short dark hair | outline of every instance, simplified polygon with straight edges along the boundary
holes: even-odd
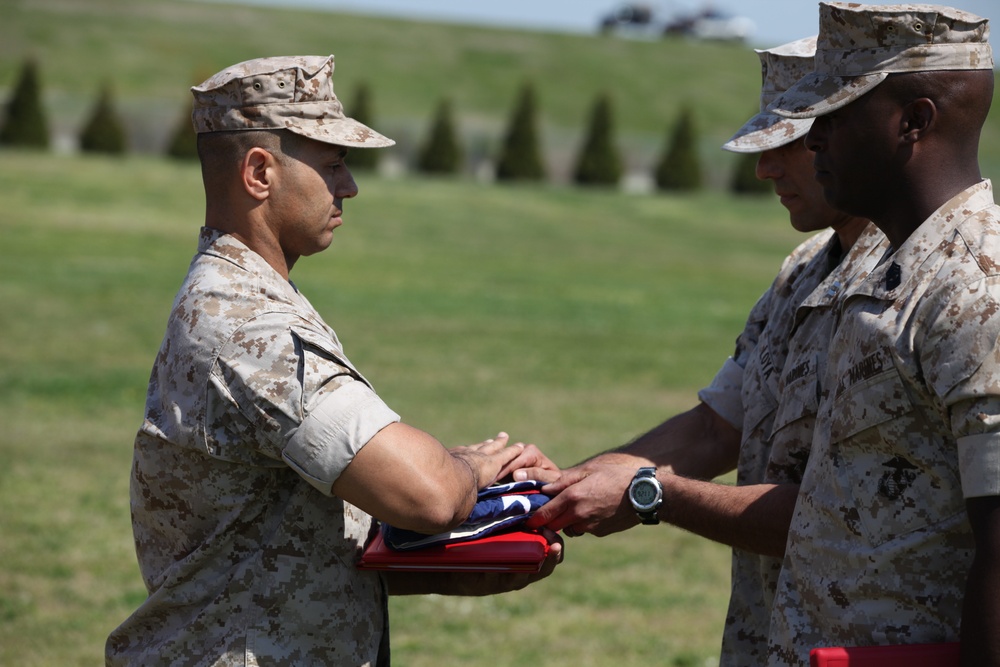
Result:
[[[994,82],[994,72],[990,70],[942,70],[895,73],[890,74],[883,85],[898,104],[905,104],[919,97],[927,97],[933,100],[939,108],[961,116],[961,125],[980,127],[985,121],[992,102]]]
[[[210,176],[223,173],[237,166],[249,150],[255,147],[259,147],[273,154],[280,163],[287,157],[295,157],[305,143],[312,140],[285,129],[264,129],[199,133],[197,137],[197,150],[202,168],[203,178],[207,183]]]

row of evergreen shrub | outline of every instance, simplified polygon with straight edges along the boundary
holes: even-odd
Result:
[[[46,114],[42,106],[37,64],[30,60],[24,63],[19,80],[7,105],[4,121],[0,128],[0,146],[46,149],[50,146]],[[100,91],[96,105],[80,132],[79,140],[81,151],[115,154],[126,153],[126,136],[123,124],[114,108],[110,86],[106,85]]]
[[[544,181],[547,176],[541,154],[536,118],[536,98],[533,85],[525,83],[514,107],[495,164],[495,178],[500,181]],[[583,142],[572,173],[573,182],[582,186],[617,187],[623,175],[622,159],[614,143],[613,104],[608,94],[599,94],[594,102]],[[49,142],[46,116],[41,103],[41,89],[36,62],[27,59],[8,105],[0,130],[0,146],[47,149]],[[693,191],[703,187],[702,170],[697,151],[697,133],[692,110],[685,105],[671,130],[665,147],[653,170],[655,186],[662,191]],[[463,166],[463,151],[455,128],[451,103],[447,98],[439,103],[428,136],[416,155],[415,168],[422,173],[447,175],[459,173]],[[93,111],[79,133],[79,148],[85,152],[124,154],[128,150],[125,127],[115,108],[111,85],[103,85]],[[166,154],[179,159],[196,159],[196,143],[188,106],[180,117],[167,143]],[[770,185],[755,178],[756,155],[750,154],[739,158],[729,189],[737,193],[769,192]],[[358,86],[349,115],[365,124],[372,124],[372,102],[369,87],[363,83]],[[375,169],[381,151],[353,151],[351,158],[352,169]]]

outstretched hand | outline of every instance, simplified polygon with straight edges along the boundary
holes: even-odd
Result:
[[[588,463],[565,470],[557,481],[542,487],[541,492],[554,497],[535,512],[528,520],[526,526],[533,528],[544,526],[555,531],[563,530],[567,535],[589,533],[601,537],[625,530],[637,524],[639,520],[627,499],[627,489],[635,473],[635,466],[614,464],[598,465]]]
[[[467,465],[475,478],[477,489],[485,488],[500,478],[502,471],[509,469],[510,465],[523,453],[525,446],[522,442],[508,446],[509,436],[506,432],[500,432],[497,436],[476,444],[451,448],[448,450],[450,455]]]
[[[561,477],[561,469],[553,462],[534,444],[526,444],[520,455],[507,465],[501,473],[501,479],[509,476],[513,481],[536,480],[547,483],[555,482]]]
[[[560,470],[536,445],[519,442],[508,445],[510,435],[501,431],[497,436],[473,445],[455,447],[448,450],[451,455],[464,461],[476,475],[479,490],[495,482],[509,478],[515,481],[531,479],[549,483],[559,479]]]

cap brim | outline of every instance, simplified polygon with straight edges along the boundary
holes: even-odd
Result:
[[[793,119],[780,116],[764,111],[756,115],[744,124],[722,147],[726,150],[739,153],[752,153],[761,152],[781,147],[805,136],[812,124],[812,119]]]
[[[353,148],[375,148],[388,147],[394,145],[395,141],[377,132],[363,124],[351,118],[321,119],[300,120],[287,124],[286,128],[291,131],[300,135],[323,142]]]
[[[774,100],[768,107],[767,111],[789,118],[797,119],[814,118],[843,107],[864,95],[887,78],[888,72],[882,72],[858,76],[848,77],[833,76],[814,72],[800,80]]]

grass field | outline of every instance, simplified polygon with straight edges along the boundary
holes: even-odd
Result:
[[[543,447],[562,465],[618,444],[687,406],[725,357],[752,301],[767,285],[784,253],[798,240],[773,198],[734,200],[706,195],[684,198],[630,196],[555,188],[505,188],[435,180],[382,180],[360,177],[361,196],[352,201],[330,251],[301,261],[292,276],[340,335],[350,356],[403,418],[452,445],[477,441],[502,429]],[[0,343],[0,563],[0,665],[98,665],[105,635],[145,597],[131,544],[127,483],[132,437],[141,417],[147,375],[173,294],[193,252],[202,203],[198,168],[139,156],[122,161],[0,151]],[[640,665],[702,665],[716,654],[728,593],[728,551],[664,526],[605,538],[572,540],[565,564],[548,580],[519,593],[484,599],[418,598],[392,601],[394,656],[398,665]]]
[[[0,151],[0,520],[0,666],[100,665],[104,638],[146,596],[135,564],[128,510],[128,474],[133,434],[140,421],[147,378],[175,290],[194,251],[203,202],[197,167],[151,157],[188,103],[187,86],[241,59],[280,53],[336,53],[338,90],[346,102],[360,79],[372,84],[380,127],[410,151],[441,96],[453,98],[470,151],[489,154],[524,79],[537,83],[548,160],[565,163],[573,156],[594,94],[612,92],[621,142],[632,168],[650,163],[681,103],[694,103],[712,191],[684,197],[634,196],[550,186],[505,188],[458,180],[384,179],[359,175],[360,187],[330,250],[297,265],[293,278],[340,336],[350,357],[403,419],[454,445],[478,441],[502,429],[541,446],[562,465],[623,442],[688,406],[728,354],[747,312],[798,240],[775,198],[733,199],[719,193],[732,157],[717,148],[756,106],[759,65],[749,49],[678,42],[642,42],[416,23],[319,12],[273,10],[181,0],[0,0],[0,96],[11,88],[23,57],[38,57],[53,130],[64,139],[78,129],[104,81],[110,82],[140,154],[118,160]],[[677,667],[711,664],[717,653],[729,587],[729,550],[667,527],[569,541],[566,562],[553,577],[520,593],[481,599],[427,597],[391,601],[395,665],[665,665]],[[1000,115],[994,113],[984,134],[983,165],[987,176],[1000,171]]]

